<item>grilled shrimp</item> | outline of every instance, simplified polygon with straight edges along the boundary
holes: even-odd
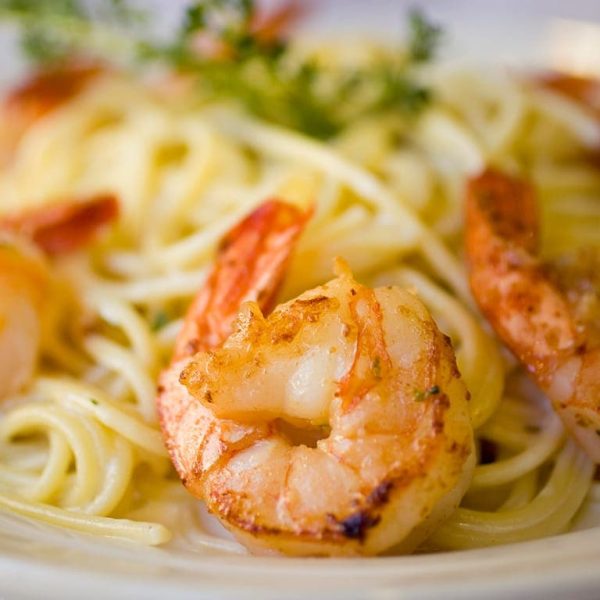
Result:
[[[557,72],[546,74],[538,79],[539,84],[546,88],[564,95],[578,102],[593,112],[596,116],[600,117],[600,81],[596,79]]]
[[[227,238],[207,287],[201,290],[179,338],[174,362],[162,375],[158,403],[164,435],[175,465],[185,485],[252,551],[305,555],[348,555],[375,554],[392,547],[405,552],[411,550],[457,505],[470,480],[474,456],[466,390],[460,378],[449,340],[441,334],[422,303],[411,293],[392,287],[372,290],[357,283],[347,267],[339,260],[335,279],[277,307],[268,317],[264,313],[272,300],[303,219],[289,205],[269,203],[256,211]],[[292,213],[287,233],[264,222],[273,212]],[[260,239],[254,230],[262,225]],[[255,238],[263,240],[257,249]]]
[[[0,233],[0,399],[18,390],[30,379],[34,369],[42,331],[42,316],[43,299],[48,284],[46,266],[40,254],[22,240]]]
[[[48,301],[49,273],[47,264],[41,251],[51,254],[73,251],[88,241],[99,227],[114,219],[117,214],[117,202],[112,196],[102,196],[83,202],[65,202],[25,212],[18,215],[0,218],[0,399],[20,389],[30,380],[36,364],[43,326],[45,305]]]
[[[467,193],[466,234],[466,251],[470,266],[470,282],[473,293],[482,311],[503,341],[528,369],[539,385],[547,394],[565,424],[594,461],[600,462],[600,343],[598,311],[598,287],[588,275],[585,293],[579,293],[576,284],[564,289],[565,277],[552,277],[556,270],[544,265],[536,257],[537,220],[534,191],[528,183],[488,169],[469,182]]]
[[[88,243],[98,231],[98,230],[116,219],[119,211],[118,201],[112,194],[94,196],[80,201],[67,200],[24,211],[17,214],[0,217],[0,231],[7,231],[17,234],[33,243],[47,254],[52,255],[62,254],[74,251]]]
[[[0,165],[7,163],[19,141],[23,135],[31,125],[56,109],[78,94],[102,71],[98,65],[88,64],[72,64],[67,66],[39,72],[14,89],[0,105]]]

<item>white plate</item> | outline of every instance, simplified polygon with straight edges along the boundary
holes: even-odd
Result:
[[[160,549],[96,540],[70,532],[58,531],[0,513],[0,598],[177,598],[369,598],[378,599],[405,598],[520,598],[549,600],[568,597],[582,599],[600,598],[600,526],[538,541],[478,550],[431,555],[344,560],[260,558],[248,556],[179,554]],[[545,0],[488,0],[476,3],[471,0],[440,0],[420,3],[449,31],[444,60],[491,61],[513,66],[586,61],[600,70],[600,43],[593,32],[564,41],[574,21],[600,21],[599,0]],[[338,0],[320,4],[305,29],[319,35],[366,32],[390,35],[409,6],[399,0]],[[9,81],[21,68],[8,49],[7,34],[0,35],[0,83]],[[171,17],[175,2],[155,0],[151,3]],[[597,41],[599,45],[589,61],[590,50]]]

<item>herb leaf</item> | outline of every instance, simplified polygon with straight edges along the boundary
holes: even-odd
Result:
[[[59,32],[48,31],[43,23],[48,19],[66,17],[82,18],[81,12],[76,0],[51,0],[44,2],[39,2],[34,5],[30,0],[7,0],[0,3],[1,10],[12,11],[17,15],[21,13],[26,14],[33,12],[39,17],[40,25],[33,24],[28,27],[23,27],[22,34],[22,46],[27,56],[38,62],[52,62],[68,51],[64,38],[61,37]]]
[[[409,50],[410,56],[415,63],[426,62],[433,58],[441,40],[442,32],[441,28],[429,22],[421,11],[414,9],[409,14],[410,37],[409,44]]]
[[[156,332],[163,328],[163,327],[169,323],[169,316],[165,311],[159,310],[155,315],[152,321],[150,326],[152,331]]]

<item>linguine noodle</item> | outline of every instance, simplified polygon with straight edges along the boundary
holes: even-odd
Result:
[[[600,141],[600,125],[577,103],[506,76],[466,72],[431,72],[438,99],[416,122],[384,114],[357,122],[329,143],[319,142],[293,132],[260,123],[228,106],[194,106],[186,97],[168,97],[114,73],[101,76],[88,90],[31,127],[18,146],[14,161],[0,172],[0,213],[8,214],[65,197],[110,192],[121,198],[121,218],[108,235],[94,246],[53,263],[52,318],[44,339],[42,361],[29,388],[4,402],[0,426],[0,509],[42,522],[95,535],[209,551],[240,553],[240,546],[214,534],[199,515],[199,503],[183,490],[171,467],[158,428],[154,404],[157,374],[168,360],[185,309],[210,268],[217,242],[234,224],[265,199],[275,197],[306,207],[314,204],[314,216],[301,239],[281,295],[283,301],[330,278],[334,257],[343,256],[359,279],[368,284],[405,286],[417,292],[454,344],[461,372],[471,394],[471,416],[481,452],[471,485],[458,511],[427,541],[425,549],[469,548],[536,538],[566,531],[587,496],[597,501],[591,461],[565,435],[559,419],[491,335],[473,306],[462,261],[462,195],[465,178],[489,163],[531,177],[540,196],[544,255],[553,258],[582,246],[598,245],[600,173],[584,159],[586,146]]]

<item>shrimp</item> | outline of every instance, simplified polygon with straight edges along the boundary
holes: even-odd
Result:
[[[537,77],[534,81],[537,85],[566,97],[583,107],[600,125],[600,80],[594,78],[559,72],[550,72]],[[586,150],[584,156],[592,165],[600,166],[600,147],[597,141],[597,135],[590,140],[585,141]]]
[[[83,63],[69,65],[37,73],[12,91],[3,102],[0,108],[2,126],[0,128],[0,165],[6,164],[9,160],[20,139],[30,126],[80,93],[102,70],[99,65]]]
[[[186,487],[206,505],[236,537],[252,551],[301,555],[374,555],[392,547],[400,551],[410,551],[455,509],[470,480],[474,461],[473,435],[468,413],[468,393],[459,375],[449,339],[441,334],[423,304],[412,294],[394,287],[370,289],[357,283],[345,263],[337,261],[337,278],[279,306],[265,317],[274,294],[261,291],[280,282],[291,247],[301,228],[291,223],[294,232],[282,240],[281,230],[265,228],[265,242],[258,252],[246,242],[268,211],[291,211],[290,206],[267,204],[239,226],[222,250],[206,289],[201,290],[178,342],[175,362],[162,374],[158,403],[162,427],[173,461]],[[235,285],[241,275],[251,284],[255,273],[263,275],[254,289]],[[236,299],[223,307],[219,299],[235,288]]]
[[[40,254],[23,240],[0,233],[0,399],[17,391],[30,379],[34,369],[42,332],[42,313],[44,296],[47,290],[48,280],[46,266]]]
[[[35,245],[46,253],[52,255],[68,253],[74,251],[83,246],[104,226],[112,222],[118,217],[119,207],[116,197],[109,194],[104,194],[88,198],[82,201],[76,201],[68,200],[20,212],[19,214],[0,217],[0,231],[7,230],[18,234],[32,241]]]
[[[116,218],[118,211],[117,200],[111,196],[101,196],[82,202],[65,202],[40,208],[9,217],[0,218],[0,399],[18,391],[30,380],[35,368],[43,330],[45,310],[50,281],[48,266],[42,253],[55,254],[73,251],[89,241],[99,228]]]
[[[474,296],[482,311],[502,340],[525,366],[550,399],[570,431],[595,462],[600,462],[600,337],[597,333],[598,313],[589,310],[591,290],[587,290],[586,309],[582,306],[582,297],[573,285],[568,292],[552,275],[554,271],[543,265],[535,255],[537,242],[537,222],[535,196],[532,187],[526,182],[489,169],[469,181],[466,197],[466,251],[470,267],[470,283]],[[598,288],[593,293],[598,304]]]
[[[546,88],[566,96],[586,107],[600,119],[600,81],[592,78],[557,72],[552,72],[544,75],[538,78],[539,84]]]

